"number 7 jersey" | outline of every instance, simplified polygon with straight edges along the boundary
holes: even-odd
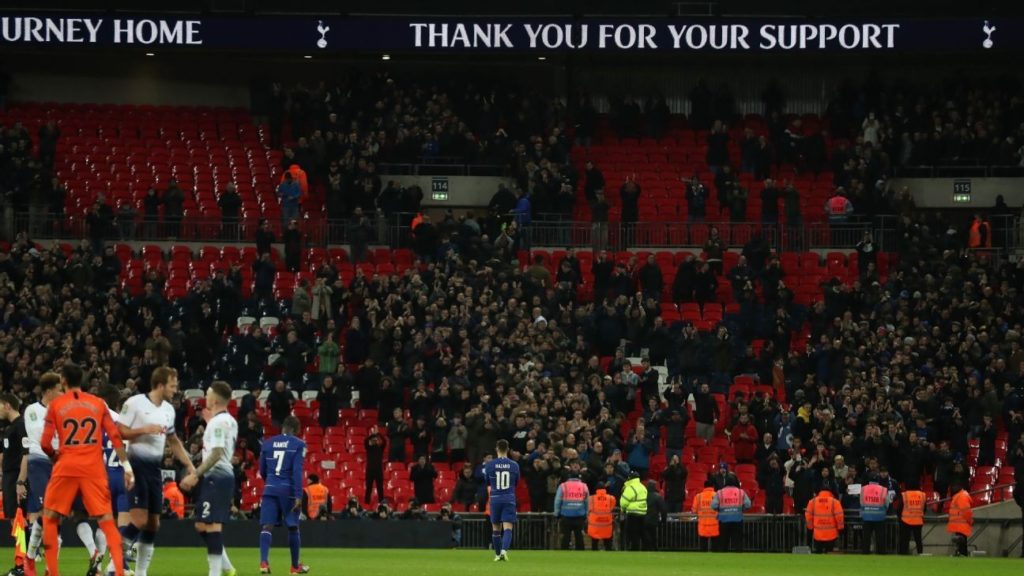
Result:
[[[265,480],[263,496],[277,496],[300,499],[303,493],[304,483],[304,459],[306,455],[306,444],[298,438],[288,435],[278,435],[263,442],[260,459],[260,475]]]
[[[55,435],[58,441],[52,477],[106,477],[106,464],[103,453],[103,432],[111,440],[116,448],[123,447],[121,437],[105,403],[99,397],[76,390],[61,395],[50,404],[47,411],[41,443],[44,451],[51,452],[51,441]]]

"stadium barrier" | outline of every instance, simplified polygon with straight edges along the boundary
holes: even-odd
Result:
[[[790,225],[782,223],[712,221],[692,222],[669,221],[625,223],[619,222],[598,223],[579,221],[558,214],[538,214],[520,234],[520,248],[541,247],[572,247],[595,250],[660,249],[686,247],[699,249],[707,239],[712,227],[717,228],[726,247],[739,248],[755,238],[762,238],[776,251],[805,251],[817,249],[854,249],[869,231],[882,252],[898,251],[898,220],[895,216],[855,217],[838,224],[819,222]],[[187,214],[180,223],[170,223],[165,220],[150,220],[137,216],[112,222],[103,239],[114,242],[177,240],[228,243],[253,243],[260,219],[252,217],[226,222],[214,217]],[[0,220],[0,237],[11,238],[17,233],[26,232],[32,239],[89,238],[91,232],[84,216],[73,216],[56,219],[45,211],[6,213]],[[416,248],[410,227],[414,214],[398,213],[387,216],[370,214],[369,230],[364,231],[367,243],[395,248]],[[351,219],[329,219],[307,215],[298,220],[306,248],[352,243],[355,226]],[[991,215],[994,249],[1021,249],[1021,218],[1010,215]],[[280,242],[285,224],[278,218],[268,220],[271,228]],[[506,215],[501,220],[510,221],[513,217]]]
[[[742,543],[744,552],[790,553],[797,547],[810,545],[810,535],[806,529],[804,518],[796,515],[744,515]],[[514,539],[516,549],[539,550],[559,549],[560,545],[559,519],[548,513],[519,513]],[[688,514],[671,514],[667,522],[659,526],[657,533],[657,549],[663,551],[699,551],[696,517]],[[989,551],[978,536],[989,532],[1007,534],[1012,530],[1019,530],[1021,519],[991,518],[976,518],[971,547],[985,550],[991,555],[1019,554],[1020,539],[1002,538],[993,534],[991,540],[1003,543]],[[491,529],[488,517],[480,514],[463,514],[462,547],[487,549],[490,545]],[[930,516],[926,519],[924,542],[925,553],[944,555],[951,552],[950,539],[945,530],[946,517],[942,516]],[[863,524],[856,511],[847,511],[846,528],[836,545],[836,552],[859,553],[863,550]],[[895,554],[899,550],[900,524],[896,517],[888,517],[883,530],[883,546],[887,554]],[[616,550],[623,550],[622,534],[623,528],[620,522],[616,522],[614,534],[614,546]],[[589,550],[590,544],[588,537],[585,545]]]

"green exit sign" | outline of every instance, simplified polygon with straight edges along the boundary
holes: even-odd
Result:
[[[433,177],[431,183],[431,198],[435,201],[447,201],[449,197],[449,179],[446,177]]]
[[[968,179],[956,179],[953,183],[953,202],[958,204],[971,202],[972,182]]]

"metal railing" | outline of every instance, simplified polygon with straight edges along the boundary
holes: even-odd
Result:
[[[841,223],[814,222],[795,226],[779,223],[743,222],[616,222],[600,223],[576,221],[560,215],[538,214],[517,238],[519,250],[534,247],[571,247],[595,250],[607,250],[692,248],[699,251],[710,236],[712,228],[717,229],[725,247],[737,249],[757,238],[762,238],[771,249],[781,252],[806,251],[820,249],[850,250],[855,248],[866,232],[870,232],[881,252],[900,251],[898,240],[899,223],[895,216],[879,216],[871,218],[853,218]],[[260,219],[250,217],[227,222],[218,217],[188,215],[180,219],[117,218],[108,224],[102,238],[107,241],[205,241],[223,243],[254,243]],[[416,248],[410,228],[414,214],[396,213],[388,216],[369,214],[369,225],[360,229],[352,219],[331,219],[305,216],[298,220],[306,247],[351,244],[354,240],[396,248]],[[92,232],[85,216],[57,217],[44,210],[15,213],[9,208],[0,212],[0,237],[11,239],[18,232],[27,232],[33,239],[90,238]],[[1022,247],[1021,219],[1013,215],[991,215],[990,220],[994,249],[1013,250]],[[280,242],[286,225],[281,219],[270,219],[270,228]],[[498,222],[510,221],[513,216],[501,215]]]
[[[963,164],[947,164],[904,166],[895,168],[895,176],[906,178],[946,178],[969,177],[1019,177],[1024,176],[1024,166],[1014,165],[991,165],[981,164],[973,159]]]
[[[796,547],[810,545],[810,536],[803,517],[796,515],[745,515],[741,538],[743,551],[789,553]],[[557,517],[549,513],[519,513],[514,535],[515,546],[519,549],[536,550],[556,549],[560,547],[560,525]],[[670,514],[668,522],[658,525],[656,540],[657,549],[665,551],[700,551],[700,546],[696,518],[690,514]],[[486,516],[478,514],[463,514],[463,548],[485,548],[490,545],[491,531],[490,521]],[[838,551],[861,552],[863,545],[863,524],[856,511],[848,511],[845,530],[836,545]],[[892,553],[899,549],[899,521],[894,517],[885,521],[883,532],[884,547]],[[623,550],[623,528],[620,522],[615,522],[613,539],[615,549]]]
[[[467,163],[456,157],[437,157],[435,158],[421,158],[415,163],[380,163],[378,167],[382,175],[412,175],[435,176],[504,176],[507,172],[506,166],[496,164],[481,164]]]

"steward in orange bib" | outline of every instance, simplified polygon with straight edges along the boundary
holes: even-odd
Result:
[[[956,548],[954,556],[968,556],[968,539],[972,532],[973,518],[971,497],[958,481],[951,484],[951,491],[955,493],[951,500],[947,525],[947,531],[953,535],[953,543]]]
[[[844,513],[840,502],[827,490],[822,490],[817,496],[808,503],[805,512],[805,519],[808,530],[812,530],[815,552],[824,553],[832,551],[840,532],[844,530]]]
[[[172,517],[179,519],[185,518],[185,499],[183,494],[177,484],[173,479],[169,478],[165,480],[163,488],[163,497],[166,509]]]
[[[695,496],[692,507],[692,511],[697,517],[698,526],[699,546],[700,551],[708,551],[717,550],[717,539],[720,533],[717,512],[712,506],[712,502],[715,496],[714,481],[709,479],[704,482],[704,490]]]
[[[616,505],[616,498],[608,494],[602,483],[594,494],[588,498],[588,535],[591,539],[592,550],[597,551],[602,541],[606,551],[612,551],[614,520],[613,511]]]
[[[972,250],[977,249],[992,248],[991,228],[990,225],[980,214],[976,214],[969,229],[968,245]]]
[[[902,506],[899,543],[899,554],[909,554],[909,538],[913,536],[916,546],[918,555],[923,554],[922,531],[924,513],[927,496],[915,483],[907,482],[907,489],[902,495]]]
[[[331,511],[331,499],[329,491],[324,485],[320,484],[318,476],[314,474],[310,474],[308,478],[309,484],[304,490],[304,497],[303,508],[306,512],[306,517],[311,520],[321,519],[325,520],[329,518]]]

